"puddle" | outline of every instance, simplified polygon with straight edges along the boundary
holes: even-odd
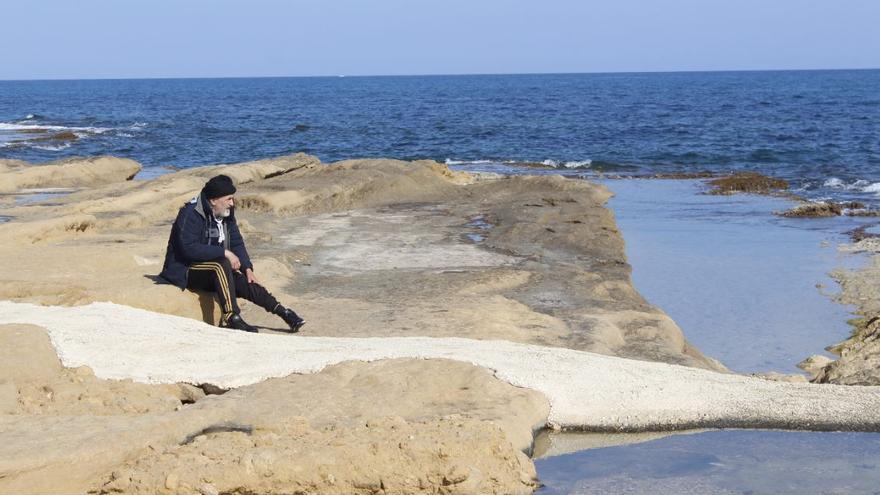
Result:
[[[476,229],[483,232],[472,232],[464,235],[470,241],[475,244],[483,242],[486,237],[484,233],[482,233],[492,229],[493,225],[486,221],[483,215],[478,215],[470,219],[470,222],[464,226],[470,229]]]
[[[11,221],[13,217],[8,216],[0,215],[0,224]]]
[[[74,192],[74,189],[62,188],[47,188],[43,189],[24,189],[15,193],[15,205],[20,206],[47,202],[62,196]]]
[[[720,430],[687,435],[677,435],[633,445],[586,450],[535,461],[544,487],[535,492],[540,495],[625,493],[639,495],[695,493],[732,494],[877,493],[880,482],[880,433],[824,433],[751,430]]]
[[[471,219],[471,220],[466,226],[470,228],[476,228],[482,230],[490,230],[493,226],[485,220],[484,215],[477,215]]]

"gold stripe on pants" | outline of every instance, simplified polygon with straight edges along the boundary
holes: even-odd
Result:
[[[224,322],[233,312],[233,303],[231,294],[229,288],[229,282],[226,276],[226,272],[221,264],[217,262],[199,262],[190,265],[189,269],[204,270],[212,270],[216,273],[220,288],[219,286],[218,291],[222,291],[223,300],[225,301],[223,311],[224,309]]]

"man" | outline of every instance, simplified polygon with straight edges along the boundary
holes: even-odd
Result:
[[[236,189],[231,179],[225,175],[218,175],[208,180],[200,194],[181,208],[172,228],[161,277],[182,289],[187,288],[217,292],[222,311],[220,326],[250,332],[257,332],[256,328],[248,324],[242,319],[236,299],[242,297],[281,317],[290,328],[290,332],[297,332],[306,323],[295,312],[281,305],[257,280],[234,215],[234,196]]]

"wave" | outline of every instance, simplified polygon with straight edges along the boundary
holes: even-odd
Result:
[[[55,125],[27,124],[4,122],[0,122],[0,131],[4,131],[28,133],[32,132],[34,133],[54,131],[65,131],[78,132],[88,134],[101,134],[115,130],[115,128],[93,127],[82,127]]]
[[[564,168],[573,169],[586,168],[590,168],[593,162],[589,159],[577,161],[571,161],[561,162],[554,160],[548,159],[541,162],[544,165],[556,168]]]
[[[823,184],[823,186],[834,189],[866,193],[872,193],[880,195],[880,182],[872,183],[866,180],[859,179],[849,183],[847,183],[841,179],[833,177],[826,180]]]
[[[32,146],[33,148],[46,151],[60,151],[68,148],[72,145],[68,142],[66,142],[56,145],[36,145]]]
[[[540,161],[519,160],[505,159],[487,159],[465,160],[446,158],[444,164],[451,165],[497,165],[518,168],[542,168],[564,170],[581,170],[595,172],[624,171],[630,171],[639,170],[638,166],[617,163],[607,161],[587,159],[581,160],[562,161],[551,159],[547,159]]]
[[[43,119],[44,117],[43,115],[30,113],[28,114],[27,114],[22,122],[32,121],[37,120]]]
[[[447,158],[444,162],[447,165],[461,165],[480,164],[503,163],[511,163],[507,162],[498,160],[456,160]]]
[[[0,122],[0,148],[30,148],[45,151],[59,151],[69,148],[76,141],[91,138],[102,135],[124,138],[133,138],[135,133],[147,125],[139,122],[127,127],[74,126],[51,124],[43,124],[36,122],[43,117],[36,114],[28,114],[26,120],[14,122]]]
[[[862,189],[862,192],[870,193],[874,193],[880,195],[880,182],[877,183],[869,184]]]

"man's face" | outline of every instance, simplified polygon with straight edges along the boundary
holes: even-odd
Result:
[[[209,199],[209,204],[211,205],[213,213],[216,218],[225,218],[229,216],[231,212],[231,209],[234,205],[234,195],[228,195],[217,198]]]

